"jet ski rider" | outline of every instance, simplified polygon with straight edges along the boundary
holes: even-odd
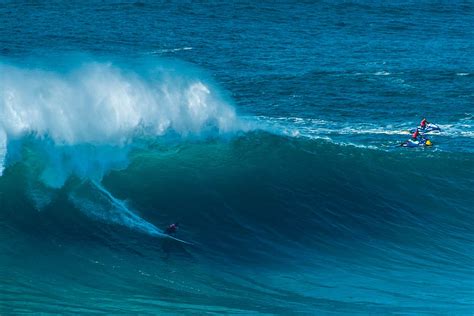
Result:
[[[426,119],[427,118],[423,118],[420,124],[420,128],[423,129],[425,129],[429,123]]]

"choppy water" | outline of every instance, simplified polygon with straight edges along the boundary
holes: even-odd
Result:
[[[440,314],[471,315],[474,311],[474,107],[474,5],[470,2],[393,2],[386,4],[370,1],[302,3],[169,3],[104,1],[75,3],[5,2],[0,6],[0,302],[0,314],[40,313],[171,314]],[[398,146],[423,117],[441,126],[442,132],[431,136],[432,148],[402,148]],[[193,244],[183,244],[163,236],[163,227],[176,220],[182,224],[177,237]]]

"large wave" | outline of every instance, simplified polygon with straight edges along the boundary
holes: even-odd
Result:
[[[456,312],[470,310],[472,282],[470,267],[474,259],[470,250],[474,237],[472,233],[473,177],[472,154],[437,151],[389,151],[353,146],[344,146],[323,140],[306,137],[290,137],[259,131],[252,131],[227,139],[212,138],[171,141],[167,138],[147,139],[129,149],[123,159],[127,165],[110,169],[101,181],[94,180],[89,171],[83,176],[75,170],[60,189],[52,188],[43,179],[45,167],[53,162],[33,134],[22,140],[22,159],[7,168],[0,180],[0,222],[4,242],[0,244],[1,253],[14,254],[27,249],[26,253],[47,252],[65,264],[64,271],[52,271],[52,278],[63,277],[74,284],[73,294],[80,283],[92,294],[102,286],[123,286],[144,296],[140,303],[175,300],[143,288],[144,284],[175,294],[177,284],[168,282],[168,273],[179,276],[193,295],[186,295],[185,302],[202,305],[202,295],[208,297],[208,291],[217,291],[222,298],[234,303],[236,288],[246,293],[242,303],[252,310],[287,306],[289,301],[314,310],[322,299],[333,309],[364,312],[366,308],[379,308],[380,312],[429,308],[451,312],[453,302],[460,305]],[[195,245],[189,247],[164,238],[161,227],[180,220],[181,227],[178,237]],[[44,267],[34,268],[21,255],[21,261],[12,263],[22,280],[28,280],[31,271],[43,275]],[[52,304],[34,296],[21,296],[23,286],[5,295],[26,304],[30,300]],[[84,271],[98,279],[82,281],[70,276],[69,269]],[[397,298],[406,291],[414,297],[401,307]],[[270,303],[257,308],[248,293]],[[84,153],[96,151],[101,146],[77,145]],[[225,301],[218,306],[233,306]],[[41,288],[48,282],[37,282]],[[445,293],[457,293],[453,298]],[[377,292],[377,303],[372,299]]]
[[[85,62],[63,69],[24,68],[5,64],[0,65],[0,171],[17,160],[24,141],[34,144],[46,162],[42,175],[44,183],[52,187],[61,187],[70,174],[99,179],[108,171],[125,166],[128,152],[137,139],[173,134],[185,137],[231,133],[238,129],[238,120],[234,109],[211,83],[205,80],[192,67],[164,61],[147,66],[145,71],[138,72],[106,62]]]
[[[162,232],[158,228],[170,221],[181,220],[199,230],[199,238],[212,242],[217,236],[225,245],[235,243],[247,250],[240,243],[253,243],[256,238],[263,241],[262,247],[278,247],[291,241],[307,245],[316,243],[331,244],[355,234],[359,236],[382,236],[397,244],[401,229],[409,233],[420,233],[424,239],[441,227],[448,229],[452,237],[464,230],[464,221],[471,216],[469,210],[472,203],[472,157],[470,153],[386,151],[334,144],[323,140],[303,138],[292,138],[257,131],[246,133],[229,140],[212,139],[171,144],[167,141],[150,143],[144,148],[135,148],[127,154],[128,167],[110,172],[101,182],[74,176],[61,191],[65,198],[57,197],[57,190],[44,185],[41,176],[44,171],[34,148],[26,144],[27,151],[20,162],[2,177],[2,182],[14,187],[33,203],[33,209],[48,209],[51,203],[67,204],[64,209],[75,209],[106,225],[117,225],[151,236],[159,236]],[[239,238],[249,233],[253,238]],[[394,235],[385,235],[390,232],[399,231]],[[430,222],[424,223],[425,218],[430,218]],[[192,233],[188,239],[195,239]]]

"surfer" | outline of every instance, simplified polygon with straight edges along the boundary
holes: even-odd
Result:
[[[175,234],[179,228],[179,223],[177,222],[172,224],[171,224],[166,228],[165,233],[171,235]]]

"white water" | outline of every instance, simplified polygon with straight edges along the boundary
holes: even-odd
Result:
[[[71,174],[84,178],[99,180],[108,170],[126,167],[128,154],[136,137],[158,137],[171,132],[183,137],[232,133],[240,127],[234,108],[223,100],[216,89],[196,75],[196,71],[173,67],[162,64],[146,75],[119,68],[110,63],[93,63],[80,64],[76,69],[66,72],[38,69],[32,69],[0,64],[0,175],[8,164],[22,157],[14,150],[21,151],[22,146],[10,146],[11,142],[21,143],[24,139],[33,140],[45,163],[41,177],[44,183],[51,187],[60,187]]]

